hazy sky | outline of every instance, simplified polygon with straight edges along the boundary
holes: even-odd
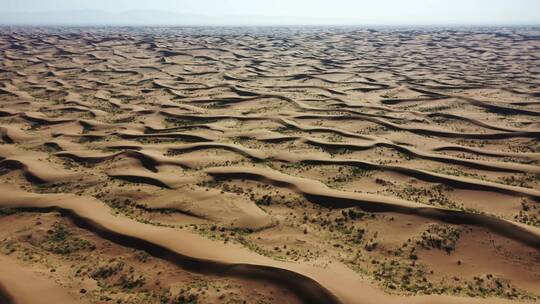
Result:
[[[500,23],[517,23],[540,24],[540,0],[0,0],[0,12],[4,15],[9,12],[39,13],[43,12],[73,10],[101,10],[113,13],[117,13],[133,10],[141,10],[164,11],[169,13],[192,14],[215,16],[265,16],[339,19],[361,23],[378,24],[445,24],[450,23],[465,24]]]

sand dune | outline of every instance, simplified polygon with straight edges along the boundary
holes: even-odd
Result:
[[[155,28],[4,28],[0,30],[0,290],[0,303],[299,303],[531,303],[540,301],[540,98],[536,68],[535,28],[438,29],[282,28],[246,29],[230,28]]]
[[[1,257],[0,262],[3,271],[0,275],[2,282],[0,286],[0,301],[7,304],[16,303],[61,303],[84,303],[84,300],[80,300],[75,296],[70,294],[65,290],[58,286],[42,275],[41,276],[34,273],[29,269],[17,265],[14,261]]]

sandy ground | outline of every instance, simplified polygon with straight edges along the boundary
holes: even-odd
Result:
[[[1,28],[0,37],[0,303],[514,303],[540,302],[540,71],[538,64],[540,30],[532,28],[452,29],[258,28]]]

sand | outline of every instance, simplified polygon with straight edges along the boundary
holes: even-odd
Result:
[[[527,28],[439,29],[280,28],[1,28],[0,33],[0,303],[292,303],[526,303],[540,301],[540,87],[537,65],[539,30]]]

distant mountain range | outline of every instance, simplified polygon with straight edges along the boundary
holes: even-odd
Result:
[[[78,10],[76,11],[53,11],[45,13],[41,12],[37,13],[25,12],[0,12],[0,24],[5,25],[335,25],[358,24],[358,21],[352,20],[325,18],[293,17],[249,16],[222,16],[218,17],[189,14],[182,14],[170,12],[158,11],[139,11],[133,10],[120,13],[114,13],[97,10]]]

